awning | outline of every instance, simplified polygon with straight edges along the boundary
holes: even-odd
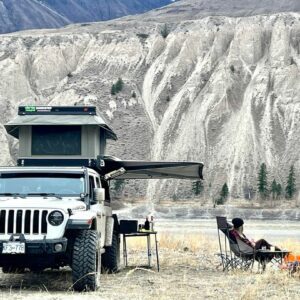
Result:
[[[96,170],[103,178],[108,177],[107,180],[128,179],[167,179],[171,178],[184,179],[191,179],[198,180],[203,179],[203,163],[199,162],[158,162],[144,161],[122,160],[113,156],[98,156],[97,159],[82,158],[80,159],[64,158],[52,159],[22,158],[18,159],[18,165],[21,166],[64,166],[68,167],[81,166],[92,168]]]
[[[125,173],[115,178],[116,179],[164,179],[168,178],[189,179],[203,179],[203,163],[199,162],[160,162],[138,161],[124,161],[112,156],[105,156],[98,159],[98,165],[100,165],[101,173],[107,173],[123,168],[125,169]]]

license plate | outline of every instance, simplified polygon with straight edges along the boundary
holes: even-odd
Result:
[[[15,242],[6,242],[8,243],[3,243],[3,249],[2,253],[11,254],[24,254],[25,252],[25,243]]]

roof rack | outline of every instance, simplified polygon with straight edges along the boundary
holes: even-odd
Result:
[[[18,115],[96,115],[96,107],[94,106],[19,106],[18,113]]]

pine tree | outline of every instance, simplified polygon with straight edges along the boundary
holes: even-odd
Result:
[[[279,198],[282,194],[282,187],[280,183],[278,183],[277,186],[277,197]]]
[[[223,185],[219,195],[219,199],[218,197],[215,201],[215,205],[213,206],[217,205],[221,205],[225,203],[227,199],[229,194],[229,190],[227,184],[228,183],[224,183],[224,185]]]
[[[277,198],[278,192],[277,186],[278,187],[276,180],[274,179],[272,182],[271,187],[271,192],[273,201],[275,198]]]
[[[288,199],[292,199],[294,196],[296,192],[296,181],[294,169],[294,168],[293,164],[290,168],[288,177],[287,182],[286,189],[285,187],[286,197]]]
[[[223,184],[220,194],[220,196],[225,202],[226,200],[227,199],[229,194],[229,190],[227,184],[228,183],[224,183],[224,186]]]
[[[192,189],[193,193],[197,196],[201,194],[204,188],[203,185],[202,181],[196,181],[192,183]]]
[[[131,97],[134,98],[138,97],[137,96],[135,91],[132,91]]]
[[[258,191],[262,199],[266,199],[268,195],[267,177],[267,171],[265,163],[262,163],[260,167],[259,173],[258,176]]]

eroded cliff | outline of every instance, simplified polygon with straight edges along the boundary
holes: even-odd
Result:
[[[0,108],[1,122],[5,123],[15,115],[19,104],[88,104],[97,105],[119,136],[119,142],[110,145],[109,153],[125,159],[184,160],[204,161],[206,186],[211,183],[213,194],[226,181],[233,196],[243,196],[246,189],[256,186],[256,178],[259,166],[263,161],[267,164],[270,179],[275,179],[283,183],[290,165],[294,163],[296,170],[300,169],[298,149],[300,145],[300,107],[299,103],[300,89],[299,65],[300,61],[300,13],[287,13],[267,16],[256,16],[244,18],[212,17],[174,23],[169,27],[171,32],[165,40],[160,34],[163,24],[152,22],[123,21],[94,24],[87,26],[71,26],[62,30],[34,31],[2,36],[0,40]],[[130,184],[129,197],[147,197],[152,199],[189,197],[191,190],[191,182],[163,180]],[[10,163],[15,152],[16,143],[8,138],[1,126],[1,162]],[[110,95],[111,86],[120,76],[125,84],[124,90],[115,96]]]

